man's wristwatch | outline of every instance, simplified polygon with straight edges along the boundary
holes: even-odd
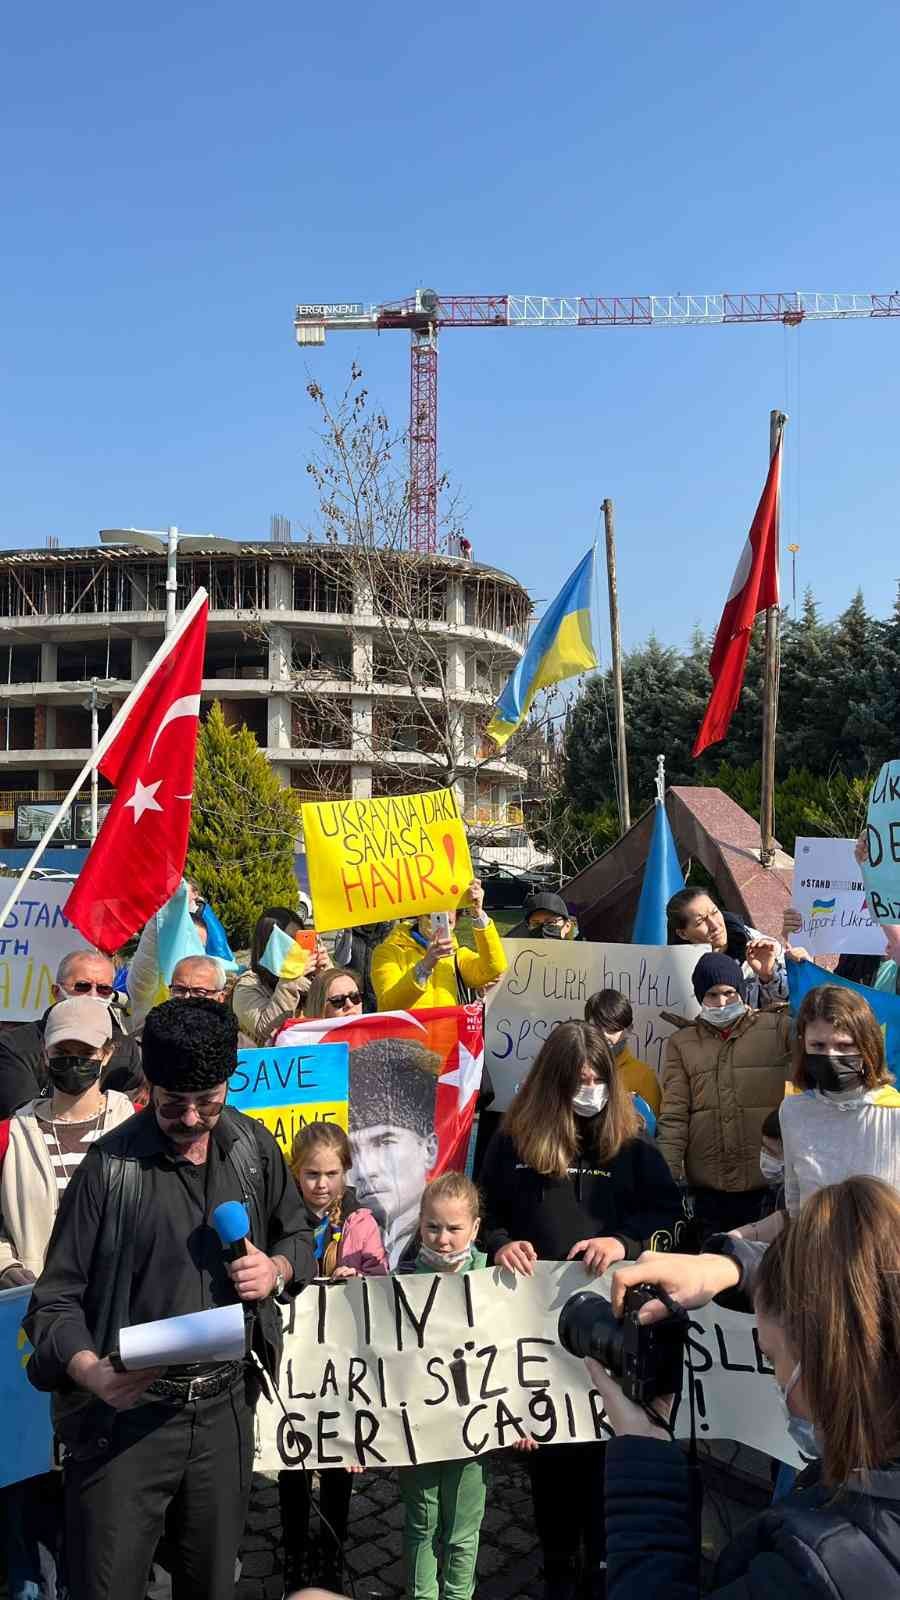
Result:
[[[281,1296],[284,1292],[286,1281],[283,1273],[279,1271],[276,1276],[272,1294],[276,1298]]]

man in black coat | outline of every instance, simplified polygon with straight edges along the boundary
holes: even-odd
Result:
[[[171,1000],[149,1012],[143,1031],[143,1062],[152,1097],[149,1107],[92,1145],[64,1193],[43,1271],[35,1287],[25,1323],[33,1348],[27,1375],[36,1388],[53,1393],[54,1425],[66,1448],[64,1471],[66,1546],[71,1600],[144,1600],[150,1563],[164,1527],[174,1556],[173,1592],[177,1600],[221,1600],[233,1590],[234,1565],[249,1499],[253,1451],[253,1409],[261,1387],[258,1368],[247,1359],[215,1360],[154,1370],[121,1371],[113,1359],[122,1328],[244,1302],[248,1343],[270,1378],[276,1381],[281,1347],[280,1298],[299,1291],[316,1272],[310,1231],[295,1183],[271,1134],[264,1126],[225,1105],[227,1082],[237,1064],[237,1024],[230,1008],[208,999]],[[231,1260],[209,1222],[218,1205],[239,1200],[246,1208],[250,1230],[241,1253]]]
[[[42,1041],[49,1010],[35,1022],[18,1024],[0,1034],[0,1119],[8,1118],[20,1107],[41,1095],[47,1087],[47,1071]],[[70,953],[61,961],[52,991],[54,1001],[88,995],[111,1002],[115,996],[113,963],[106,956],[90,949]],[[112,1055],[103,1075],[102,1087],[126,1092],[137,1087],[141,1081],[140,1049],[138,1043],[126,1035],[115,1009],[111,1007],[112,1031],[115,1042]]]

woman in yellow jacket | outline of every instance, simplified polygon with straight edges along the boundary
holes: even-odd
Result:
[[[371,976],[379,1011],[412,1010],[458,1005],[465,1000],[460,988],[476,990],[494,982],[506,970],[507,962],[498,930],[483,910],[484,891],[479,881],[473,881],[468,890],[468,901],[476,945],[476,952],[458,946],[453,933],[457,912],[449,911],[450,933],[446,938],[441,931],[433,932],[431,915],[420,917],[415,925],[397,924],[375,951],[372,960]]]

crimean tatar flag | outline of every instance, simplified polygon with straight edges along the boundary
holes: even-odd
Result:
[[[539,691],[596,667],[599,663],[592,644],[591,625],[591,603],[595,552],[591,549],[576,568],[535,628],[526,651],[504,688],[486,732],[501,749],[524,720]]]

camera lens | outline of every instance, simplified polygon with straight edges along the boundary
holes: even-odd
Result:
[[[573,1356],[594,1358],[616,1376],[621,1375],[624,1369],[623,1323],[616,1318],[608,1301],[598,1294],[588,1291],[579,1291],[568,1299],[563,1306],[558,1321],[558,1338],[564,1349]]]

